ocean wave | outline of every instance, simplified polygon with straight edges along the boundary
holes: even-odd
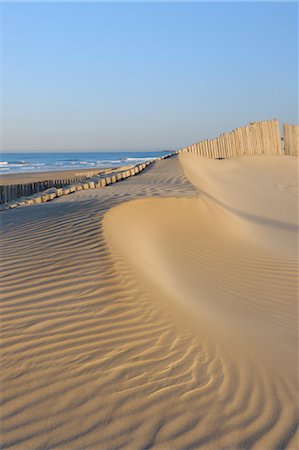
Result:
[[[100,152],[90,153],[86,152],[70,154],[63,153],[63,152],[54,154],[48,153],[29,153],[15,154],[2,153],[1,156],[0,166],[1,174],[8,173],[41,172],[49,171],[72,170],[103,168],[122,166],[141,163],[156,159],[161,154],[148,152],[141,153],[125,152]]]
[[[31,165],[38,166],[44,166],[45,164],[46,163],[38,162],[30,162],[22,160],[18,160],[14,161],[0,161],[0,167],[3,166],[8,167],[6,166],[13,167],[18,167]]]
[[[139,157],[141,158],[135,157],[130,157],[125,159],[125,161],[129,162],[140,161],[148,161],[153,160],[158,158],[158,156],[154,156],[156,157]]]
[[[21,167],[21,170],[33,170],[37,167],[35,166],[31,166],[33,165],[29,166],[31,165],[28,165]]]
[[[98,164],[120,164],[126,160],[99,160],[95,163]]]
[[[12,167],[23,167],[27,165],[28,164],[16,163],[8,163],[7,166]]]

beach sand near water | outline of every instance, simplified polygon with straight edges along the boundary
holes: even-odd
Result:
[[[113,449],[117,448],[136,449],[296,449],[298,442],[298,414],[296,402],[297,375],[298,215],[297,204],[298,182],[296,158],[283,156],[256,156],[216,160],[203,159],[193,154],[184,153],[179,156],[156,162],[139,175],[101,189],[80,191],[43,204],[2,212],[2,306],[1,310],[2,356],[1,384],[2,390],[1,448],[28,449]]]
[[[85,169],[63,170],[39,172],[25,173],[1,174],[0,179],[0,185],[8,185],[23,184],[41,181],[52,180],[65,180],[72,179],[78,177],[91,177],[97,174],[102,174],[107,173],[118,170],[125,170],[132,167],[132,165],[110,168]]]

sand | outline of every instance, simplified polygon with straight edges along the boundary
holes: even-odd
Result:
[[[297,347],[297,277],[298,273],[297,218],[297,160],[292,157],[247,157],[213,161],[190,154],[157,162],[139,175],[105,188],[78,192],[45,204],[5,211],[1,214],[3,275],[1,320],[2,328],[2,364],[1,377],[2,395],[1,448],[32,449],[113,449],[117,448],[138,449],[271,449],[296,448],[298,419],[296,404]]]
[[[91,177],[97,174],[102,174],[109,173],[120,170],[126,170],[132,167],[132,165],[127,165],[116,168],[79,169],[69,170],[64,170],[24,173],[5,174],[1,174],[0,179],[0,184],[6,186],[4,185],[24,184],[30,182],[34,182],[50,180],[65,180],[77,178],[87,177]]]

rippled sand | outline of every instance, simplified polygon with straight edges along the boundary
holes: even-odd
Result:
[[[2,336],[2,413],[1,448],[36,449],[62,448],[67,449],[101,448],[156,449],[295,449],[297,442],[296,377],[297,367],[296,337],[297,317],[297,219],[296,198],[297,188],[296,159],[285,157],[257,157],[212,161],[190,154],[183,154],[154,164],[140,175],[102,189],[83,191],[41,205],[4,212],[2,216],[3,247]]]

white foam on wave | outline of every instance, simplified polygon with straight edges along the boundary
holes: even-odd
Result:
[[[158,156],[154,157],[130,157],[125,159],[125,161],[129,162],[130,160],[131,162],[138,161],[146,161],[153,160],[158,158]]]

